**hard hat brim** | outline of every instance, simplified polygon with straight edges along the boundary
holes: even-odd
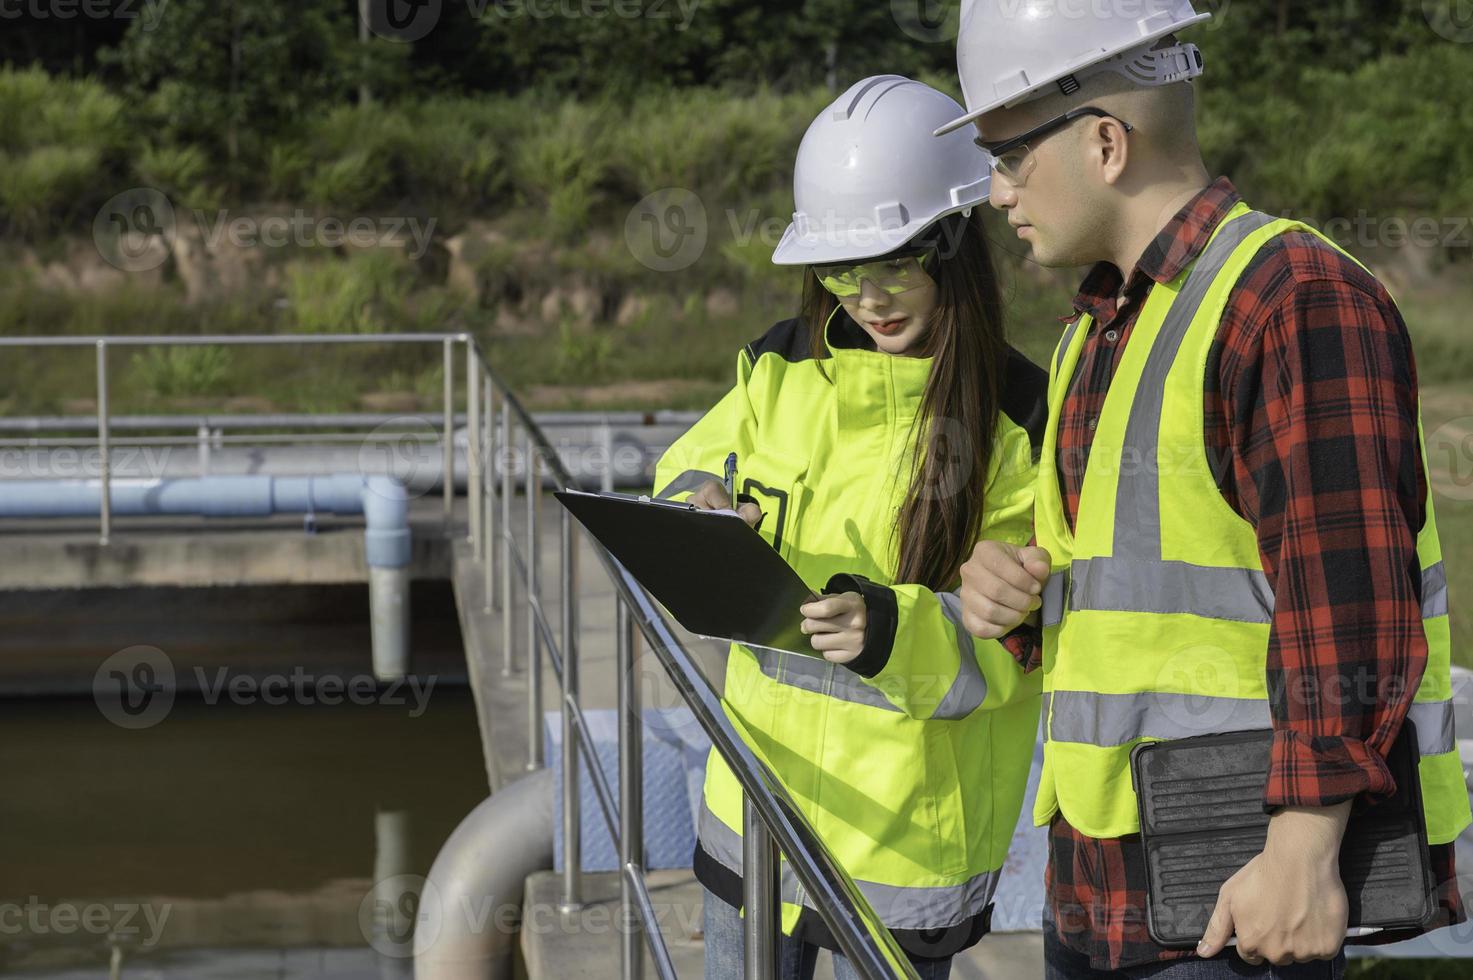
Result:
[[[1210,19],[1213,15],[1209,12],[1196,15],[1184,22],[1173,24],[1163,30],[1148,33],[1085,63],[1073,65],[1061,70],[1023,90],[1005,97],[992,100],[975,109],[971,108],[962,116],[949,122],[933,131],[933,137],[943,136],[973,122],[981,116],[998,108],[1019,104],[1028,100],[1061,79],[1127,51],[1135,49]]]
[[[985,203],[989,198],[985,195],[977,200],[909,223],[898,228],[866,230],[861,235],[843,236],[799,236],[795,223],[790,223],[772,256],[772,264],[784,266],[822,265],[850,262],[861,262],[887,255],[903,247],[942,218]]]

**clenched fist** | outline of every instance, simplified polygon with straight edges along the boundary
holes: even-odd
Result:
[[[981,639],[998,639],[1016,628],[1041,606],[1041,593],[1051,571],[1050,555],[1046,550],[1035,546],[1020,547],[1000,541],[982,540],[975,545],[971,558],[962,566],[960,595],[964,627],[974,636]]]

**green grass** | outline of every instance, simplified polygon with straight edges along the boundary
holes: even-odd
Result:
[[[1429,960],[1367,957],[1348,960],[1345,976],[1346,980],[1465,980],[1469,973],[1468,960],[1437,959]]]

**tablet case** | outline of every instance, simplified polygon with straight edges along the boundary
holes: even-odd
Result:
[[[656,598],[685,629],[697,635],[819,657],[801,628],[800,607],[816,595],[766,540],[733,512],[701,510],[689,504],[625,494],[557,491],[553,495]]]
[[[1131,754],[1132,778],[1136,789],[1147,874],[1147,924],[1150,937],[1160,945],[1175,948],[1194,948],[1205,930],[1223,883],[1264,848],[1269,818],[1261,804],[1269,768],[1272,730],[1257,730],[1137,744]],[[1349,926],[1392,928],[1422,926],[1435,913],[1434,884],[1430,868],[1417,766],[1419,756],[1413,723],[1407,719],[1386,760],[1398,787],[1394,797],[1372,806],[1355,801],[1340,851],[1340,870],[1349,900]]]

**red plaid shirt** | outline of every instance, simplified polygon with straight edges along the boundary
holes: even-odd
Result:
[[[1377,279],[1309,233],[1280,235],[1258,253],[1232,291],[1208,360],[1204,435],[1224,498],[1256,528],[1262,563],[1276,596],[1266,666],[1275,733],[1265,806],[1328,806],[1364,793],[1377,798],[1395,790],[1384,760],[1426,662],[1414,536],[1423,523],[1426,492],[1417,433],[1417,383],[1405,322]],[[1087,275],[1073,306],[1095,318],[1061,410],[1057,468],[1069,525],[1074,524],[1093,427],[1149,288],[1173,280],[1197,255],[1239,196],[1223,177],[1185,206],[1146,249],[1127,282],[1110,263],[1100,263]],[[1145,873],[1139,835],[1099,840],[1079,833],[1059,815],[1051,823],[1046,878],[1052,915],[1062,944],[1088,956],[1097,970],[1195,955],[1154,945],[1145,928]],[[1451,843],[1430,848],[1442,910],[1437,926],[1463,921]],[[1397,696],[1361,699],[1285,698],[1299,684],[1348,684],[1343,690],[1379,691],[1389,676],[1413,682],[1384,686]],[[1027,631],[1007,644],[1028,670],[1042,662],[1036,631]],[[1379,933],[1373,943],[1409,937]]]

